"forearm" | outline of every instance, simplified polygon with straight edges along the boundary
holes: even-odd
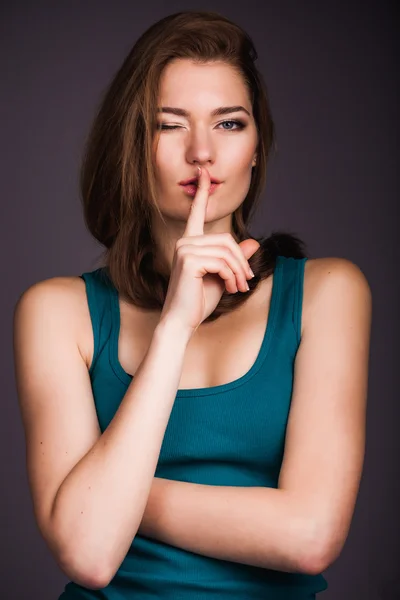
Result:
[[[179,384],[188,337],[186,333],[169,323],[158,325],[148,351],[111,422],[95,444],[71,471],[60,486],[53,505],[52,518],[52,528],[60,562],[70,576],[84,576],[95,573],[108,573],[119,566],[135,536],[144,512],[158,461],[161,446]]]
[[[289,491],[275,488],[210,486],[155,478],[139,533],[192,552],[219,559],[288,572],[311,572],[313,568],[312,554],[318,555],[316,528],[308,511]]]

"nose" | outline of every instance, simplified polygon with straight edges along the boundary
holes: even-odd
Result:
[[[206,131],[201,132],[197,130],[192,132],[188,141],[186,152],[186,158],[188,162],[197,166],[207,166],[211,164],[215,161],[215,150],[211,138]]]

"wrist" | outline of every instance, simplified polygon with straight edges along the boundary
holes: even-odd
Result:
[[[166,336],[170,339],[172,338],[174,341],[179,343],[180,341],[185,344],[189,342],[194,332],[194,330],[187,327],[182,324],[177,318],[165,316],[165,317],[160,318],[160,320],[156,327],[155,332],[158,336]]]

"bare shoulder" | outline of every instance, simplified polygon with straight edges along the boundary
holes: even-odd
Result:
[[[372,299],[371,288],[365,275],[358,265],[348,259],[340,257],[325,257],[321,258],[308,259],[305,263],[304,272],[303,301],[303,309],[302,332],[310,319],[313,312],[319,303],[324,302],[326,298],[335,296],[345,298],[351,296],[361,304],[370,304]]]
[[[74,332],[79,351],[87,364],[90,354],[90,330],[91,326],[89,310],[86,295],[86,288],[84,280],[78,276],[58,276],[36,282],[30,286],[20,295],[14,309],[14,319],[18,318],[19,313],[29,314],[33,311],[42,311],[46,316],[46,321],[51,327],[51,320],[62,314],[64,325]]]

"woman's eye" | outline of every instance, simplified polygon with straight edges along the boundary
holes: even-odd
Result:
[[[219,124],[222,125],[229,123],[237,125],[237,128],[235,129],[242,129],[244,128],[244,124],[242,121],[234,120],[226,120]],[[232,129],[227,129],[230,130],[234,130]]]
[[[179,128],[179,126],[171,126],[164,124],[159,124],[158,129],[164,130],[168,130],[175,129]]]
[[[242,121],[236,120],[225,120],[218,125],[222,125],[229,124],[233,124],[237,126],[236,128],[227,128],[229,129],[222,128],[228,131],[233,131],[239,129],[243,129],[245,125]],[[158,129],[165,130],[172,130],[180,128],[182,126],[173,125],[173,126],[162,123],[158,125]]]

